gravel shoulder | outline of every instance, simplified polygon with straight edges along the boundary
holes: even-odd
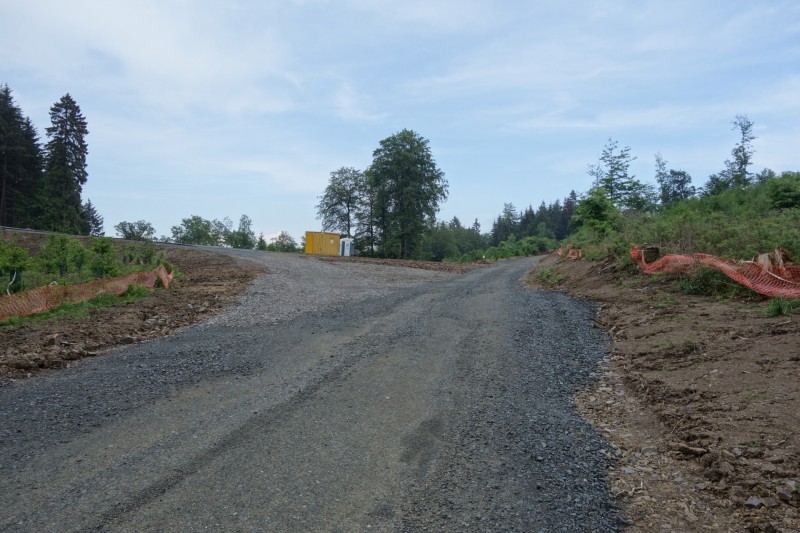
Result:
[[[193,327],[79,362],[72,367],[0,387],[0,529],[14,531],[117,530],[402,531],[438,530],[523,531],[614,531],[619,518],[605,481],[610,445],[576,413],[570,397],[596,379],[596,365],[605,357],[608,339],[590,325],[595,308],[557,293],[524,290],[518,280],[536,260],[509,261],[463,274],[352,263],[327,263],[304,257],[240,252],[266,269],[241,295],[238,304]]]
[[[562,261],[554,256],[543,259],[525,280],[530,285],[551,287],[598,304],[597,326],[609,330],[612,340],[609,360],[603,364],[603,378],[577,398],[578,409],[615,444],[612,457],[616,462],[609,472],[611,490],[619,500],[625,516],[633,522],[629,531],[800,531],[800,490],[800,436],[797,432],[800,408],[798,367],[800,339],[800,323],[795,316],[766,316],[767,299],[725,300],[683,294],[674,288],[675,279],[646,277],[635,272],[619,272],[611,262]]]

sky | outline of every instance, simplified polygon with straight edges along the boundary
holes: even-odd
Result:
[[[380,141],[406,128],[427,139],[433,156],[449,183],[449,195],[437,215],[440,220],[460,219],[467,226],[477,219],[485,233],[508,202],[522,209],[587,191],[593,183],[586,169],[596,163],[609,138],[632,150],[632,173],[643,182],[654,182],[654,155],[660,152],[670,168],[688,171],[697,187],[723,167],[739,137],[731,127],[736,115],[745,115],[754,123],[754,170],[800,171],[800,2],[747,0],[657,1],[375,0],[0,0],[0,84],[7,84],[23,113],[31,118],[44,141],[51,106],[69,92],[88,121],[88,179],[83,192],[102,215],[107,236],[120,221],[148,220],[162,237],[192,214],[208,219],[251,217],[255,231],[269,238],[284,230],[299,241],[304,232],[321,230],[315,208],[332,172],[342,167],[367,168]]]

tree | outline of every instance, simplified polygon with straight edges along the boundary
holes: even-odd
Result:
[[[317,206],[317,219],[321,219],[323,224],[323,230],[328,231],[334,230],[351,237],[356,220],[356,214],[362,203],[361,193],[364,189],[365,177],[363,173],[351,167],[343,167],[331,173],[329,183]]]
[[[738,130],[740,134],[740,140],[732,150],[733,162],[727,165],[731,172],[731,185],[735,188],[744,188],[748,186],[752,183],[752,175],[747,168],[752,164],[752,157],[754,153],[752,142],[756,138],[752,132],[753,124],[746,115],[736,115],[735,119],[732,123],[732,130]]]
[[[285,231],[281,231],[279,235],[271,240],[268,246],[272,251],[287,252],[298,252],[297,242]]]
[[[23,116],[21,109],[15,104],[10,88],[5,85],[0,87],[0,225],[35,228],[39,228],[44,198],[42,194],[42,153],[37,133],[29,118]]]
[[[401,258],[410,258],[415,254],[425,229],[435,222],[435,216],[441,202],[447,198],[448,185],[443,172],[437,167],[430,150],[428,141],[413,131],[405,129],[379,142],[380,146],[373,153],[373,162],[367,173],[370,186],[375,190],[375,205],[372,210],[377,217],[377,226],[384,255],[395,255]]]
[[[143,220],[139,220],[135,222],[129,222],[125,221],[121,222],[114,227],[117,233],[122,239],[135,240],[152,240],[155,234],[155,230],[149,222]]]
[[[732,130],[738,130],[740,134],[740,139],[731,152],[734,161],[726,160],[724,170],[710,176],[702,191],[702,196],[710,196],[718,194],[728,189],[743,189],[750,186],[753,181],[753,176],[747,168],[752,164],[752,157],[755,153],[751,143],[756,137],[752,134],[753,123],[744,115],[737,115],[732,123]]]
[[[602,187],[597,186],[592,188],[581,198],[576,206],[571,222],[572,229],[581,229],[585,228],[595,233],[596,236],[603,237],[613,231],[616,227],[619,221],[620,215],[619,211],[607,195],[606,190]]]
[[[81,207],[81,230],[79,234],[99,237],[104,235],[103,222],[103,218],[97,211],[91,202],[91,200],[87,200]]]
[[[188,218],[183,219],[180,225],[171,227],[173,242],[181,244],[208,245],[219,245],[221,242],[220,227],[224,229],[224,224],[216,220],[212,221],[206,220],[199,216],[193,215]]]
[[[263,231],[259,236],[256,246],[256,250],[264,251],[268,249],[268,245],[264,237]]]
[[[249,216],[243,214],[240,219],[239,225],[237,231],[230,231],[225,234],[225,243],[234,248],[249,249],[253,249],[256,244],[256,240],[254,232],[252,230],[252,221]]]
[[[513,203],[505,203],[502,213],[494,222],[491,233],[491,243],[494,247],[506,240],[511,236],[516,236],[519,230],[520,218]]]
[[[630,164],[637,158],[630,155],[630,146],[618,151],[618,142],[609,138],[608,142],[602,152],[599,164],[590,166],[588,172],[594,179],[594,187],[601,187],[606,193],[609,200],[617,207],[636,210],[646,210],[651,208],[651,199],[652,193],[647,186],[636,180],[635,176],[629,173]]]
[[[82,187],[86,183],[88,175],[86,168],[88,149],[85,138],[88,133],[87,125],[78,105],[70,95],[66,94],[50,109],[51,126],[46,129],[49,140],[46,146],[45,167],[46,188],[48,203],[44,217],[44,224],[47,229],[75,234],[80,233],[81,227],[81,199]]]
[[[670,169],[668,172],[665,169],[666,162],[660,161],[663,166],[659,172],[659,161],[660,153],[656,157],[657,172],[656,176],[659,186],[660,193],[659,197],[661,205],[665,207],[669,207],[679,201],[685,200],[694,196],[696,191],[695,187],[691,186],[691,176],[687,171]]]

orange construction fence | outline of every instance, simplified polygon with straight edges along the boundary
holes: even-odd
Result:
[[[162,265],[152,271],[134,273],[119,277],[98,279],[87,283],[76,285],[60,285],[46,286],[6,296],[0,296],[0,321],[15,316],[25,316],[54,309],[64,303],[79,303],[103,294],[123,295],[130,284],[142,285],[149,289],[154,289],[156,280],[160,279],[165,289],[173,278],[173,274],[169,274]]]
[[[762,254],[750,261],[732,261],[719,258],[708,254],[698,253],[687,255],[669,254],[649,263],[645,259],[645,248],[633,246],[630,251],[631,256],[645,274],[654,274],[686,272],[697,265],[703,265],[717,269],[733,280],[761,295],[776,298],[800,298],[800,265],[790,264],[785,250],[779,249],[767,254]]]

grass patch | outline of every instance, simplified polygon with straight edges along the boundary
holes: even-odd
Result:
[[[786,315],[791,315],[799,311],[800,311],[800,300],[796,299],[790,299],[777,298],[770,300],[765,312],[766,316],[771,317]]]
[[[685,294],[692,295],[709,296],[721,299],[730,299],[738,297],[745,297],[754,296],[754,292],[739,284],[729,278],[719,271],[710,267],[702,266],[691,273],[680,275],[677,282],[678,290]]]
[[[561,282],[565,280],[566,276],[557,272],[557,268],[553,267],[547,267],[549,268],[544,268],[538,271],[537,274],[538,279],[543,283],[547,285],[553,285]]]

